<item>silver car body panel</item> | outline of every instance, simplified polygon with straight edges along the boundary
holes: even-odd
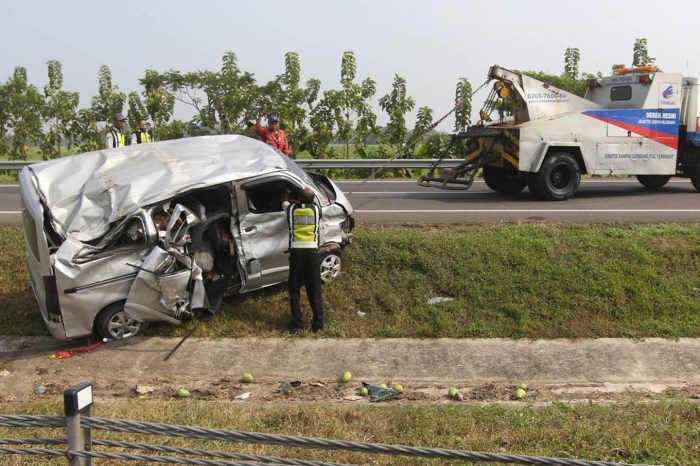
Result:
[[[204,269],[210,269],[205,256],[188,256],[183,248],[189,237],[186,231],[174,231],[179,225],[171,224],[165,236],[159,233],[153,216],[156,208],[187,195],[224,188],[230,193],[230,220],[219,217],[236,245],[235,266],[239,275],[234,291],[245,292],[288,280],[288,231],[286,215],[279,206],[260,208],[254,204],[255,186],[264,194],[265,187],[280,183],[291,189],[311,188],[316,194],[316,203],[322,207],[321,234],[322,246],[330,247],[345,246],[353,237],[344,225],[353,213],[348,200],[329,179],[317,175],[313,178],[285,156],[257,140],[236,135],[199,137],[98,151],[31,165],[22,170],[20,177],[27,263],[34,291],[45,322],[56,339],[68,339],[90,334],[98,312],[114,302],[126,302],[125,309],[130,316],[143,320],[180,323],[185,311],[208,306],[203,286]],[[51,304],[52,282],[55,286],[56,303]],[[168,268],[165,263],[177,264]]]

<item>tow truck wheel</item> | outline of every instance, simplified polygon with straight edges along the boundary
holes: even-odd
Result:
[[[147,323],[128,317],[124,310],[125,301],[120,301],[107,306],[99,312],[95,320],[94,330],[101,338],[118,339],[124,339],[133,337],[143,332],[147,328]]]
[[[646,187],[650,189],[659,189],[667,184],[671,177],[670,175],[636,175],[636,177],[641,184]]]
[[[322,254],[320,258],[320,263],[321,281],[325,284],[337,278],[342,273],[343,264],[342,249],[333,249]]]
[[[516,194],[521,192],[526,187],[527,183],[526,179],[523,177],[516,177],[510,176],[506,170],[501,168],[486,166],[483,169],[483,175],[484,181],[488,187],[494,191],[507,194]]]
[[[697,191],[700,191],[700,164],[696,167],[696,171],[695,175],[690,178],[691,180],[692,185],[694,186]]]
[[[533,194],[546,200],[566,200],[573,197],[580,183],[581,177],[581,169],[576,159],[570,153],[560,152],[551,155],[546,158],[542,164],[540,171],[532,176],[528,185]]]

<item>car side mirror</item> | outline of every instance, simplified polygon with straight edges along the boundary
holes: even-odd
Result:
[[[200,224],[201,221],[190,209],[178,203],[173,210],[172,214],[168,223],[164,240],[166,244],[177,244],[181,242],[191,227]]]

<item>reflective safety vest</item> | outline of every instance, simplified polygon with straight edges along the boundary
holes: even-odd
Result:
[[[290,249],[317,249],[319,246],[319,226],[320,212],[319,207],[313,204],[294,204],[289,208],[288,215],[288,219],[290,227]]]
[[[113,144],[117,144],[112,147],[124,147],[125,145],[125,141],[123,133],[113,128],[109,131],[112,133],[113,139]]]
[[[138,144],[145,143],[149,143],[151,142],[151,138],[149,133],[147,132],[138,131],[134,134],[136,134],[136,139]]]

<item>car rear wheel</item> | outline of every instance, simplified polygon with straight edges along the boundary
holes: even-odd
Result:
[[[696,168],[694,176],[691,176],[691,182],[697,191],[700,191],[700,164],[698,164]]]
[[[124,301],[109,305],[99,312],[95,320],[94,328],[96,333],[102,338],[117,339],[124,339],[133,337],[143,332],[147,328],[147,323],[129,317],[124,310]]]
[[[528,181],[528,185],[533,193],[537,196],[547,200],[565,200],[573,197],[578,188],[581,178],[581,169],[576,159],[570,153],[560,152],[551,155],[546,158],[538,172],[531,175]]]
[[[636,177],[641,184],[646,187],[650,189],[659,189],[667,184],[671,177],[670,175],[636,175]]]
[[[323,283],[327,283],[337,278],[341,274],[344,262],[343,260],[342,249],[333,249],[322,254],[320,260],[320,265],[321,279]]]
[[[508,194],[516,194],[521,192],[526,187],[527,183],[526,179],[522,177],[511,176],[505,169],[496,167],[485,166],[483,169],[483,175],[484,181],[489,188],[497,192]]]

